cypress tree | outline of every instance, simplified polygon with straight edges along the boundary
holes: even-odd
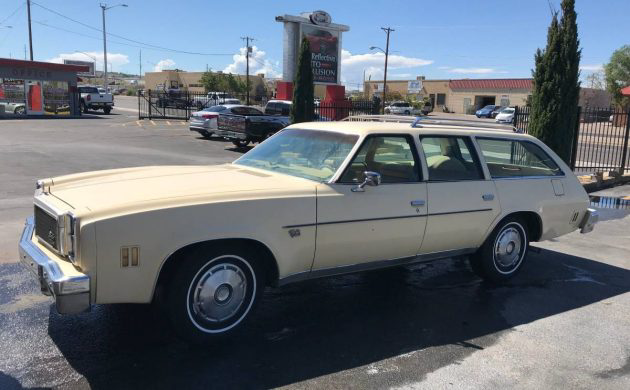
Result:
[[[291,111],[291,122],[295,123],[312,121],[314,117],[314,89],[311,59],[310,45],[307,39],[303,38],[298,59],[298,67],[294,84],[293,99]]]
[[[563,0],[561,5],[562,11],[562,18],[558,22],[558,13],[553,14],[551,25],[548,30],[547,45],[544,51],[538,49],[535,55],[535,69],[533,73],[533,89],[529,130],[530,134],[542,140],[566,162],[570,162],[572,141],[577,118],[578,103],[580,86],[579,79],[579,64],[581,53],[579,46],[574,0]]]

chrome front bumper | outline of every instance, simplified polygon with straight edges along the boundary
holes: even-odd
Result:
[[[59,264],[65,260],[55,259],[45,254],[32,240],[34,228],[34,217],[28,217],[19,244],[19,253],[21,262],[36,276],[39,281],[41,290],[45,295],[50,295],[54,297],[57,311],[61,314],[74,314],[90,309],[90,277],[77,271],[72,266],[72,272],[64,272],[63,268],[69,269],[71,263]]]
[[[588,208],[579,226],[581,233],[587,233],[591,232],[594,228],[595,224],[599,221],[599,212],[594,209]]]

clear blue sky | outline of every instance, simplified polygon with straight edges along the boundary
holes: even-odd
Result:
[[[220,56],[185,54],[155,48],[108,36],[108,60],[116,71],[137,73],[139,68],[139,48],[134,46],[142,46],[143,71],[152,71],[155,67],[178,68],[191,71],[211,69],[241,72],[243,68],[242,56],[233,57],[244,45],[240,37],[247,35],[254,37],[257,50],[252,66],[254,71],[264,71],[270,76],[278,76],[282,71],[282,25],[274,21],[275,16],[322,9],[331,13],[334,22],[350,25],[350,31],[344,34],[342,78],[352,87],[361,82],[364,71],[374,79],[382,78],[382,54],[370,54],[369,46],[385,46],[385,35],[380,26],[391,26],[396,30],[391,37],[389,78],[404,79],[424,75],[428,78],[497,78],[530,77],[535,49],[544,46],[551,16],[548,0],[509,1],[501,0],[470,1],[466,0],[428,1],[322,0],[315,2],[288,0],[259,1],[143,0],[126,0],[128,8],[118,7],[107,11],[107,31],[135,41],[190,52],[230,54]],[[74,52],[81,51],[98,57],[97,69],[102,69],[101,9],[97,0],[35,0],[32,9],[34,55],[36,60],[59,60],[60,57],[89,60],[86,55]],[[578,21],[582,55],[583,77],[607,62],[614,50],[625,44],[630,44],[630,0],[577,0]],[[0,57],[24,58],[24,48],[28,41],[25,0],[2,0],[1,26],[9,25],[14,28],[0,27]],[[42,8],[37,3],[95,28],[91,29]],[[552,6],[559,10],[560,0],[551,0]]]

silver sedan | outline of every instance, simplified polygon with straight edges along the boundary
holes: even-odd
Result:
[[[218,105],[206,108],[200,111],[194,112],[191,114],[189,127],[190,131],[195,131],[200,133],[204,137],[209,137],[218,129],[217,124],[217,119],[220,114],[231,114],[234,108],[245,107],[248,106],[237,104],[225,104],[223,105]]]

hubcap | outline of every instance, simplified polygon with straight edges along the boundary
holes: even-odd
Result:
[[[518,230],[514,227],[508,227],[499,234],[495,242],[494,251],[494,258],[497,265],[504,269],[508,269],[512,268],[519,263],[521,257],[523,245],[522,237]]]
[[[237,266],[233,264],[217,264],[202,275],[193,290],[192,305],[194,313],[205,320],[211,322],[219,322],[227,320],[237,312],[243,303],[245,299],[247,288],[247,280],[244,272]]]

